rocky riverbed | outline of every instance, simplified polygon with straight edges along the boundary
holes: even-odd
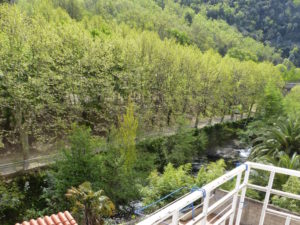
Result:
[[[230,168],[235,167],[237,163],[241,163],[246,162],[251,152],[251,147],[243,145],[239,140],[233,140],[223,145],[225,146],[217,146],[213,148],[207,150],[206,155],[200,157],[194,160],[192,164],[193,172],[196,173],[200,170],[201,166],[205,165],[210,162],[215,161],[219,159],[223,159],[225,160],[228,167]]]

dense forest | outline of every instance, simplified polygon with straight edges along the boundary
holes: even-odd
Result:
[[[182,186],[201,186],[222,175],[227,169],[224,160],[208,163],[192,176],[190,163],[196,158],[204,155],[211,149],[236,138],[248,146],[253,146],[250,160],[299,170],[300,122],[300,88],[295,86],[289,94],[283,91],[284,83],[300,80],[298,44],[296,39],[299,32],[299,1],[222,1],[130,0],[19,0],[15,1],[0,1],[0,153],[6,156],[10,152],[22,154],[24,160],[43,148],[44,153],[58,152],[59,156],[55,163],[48,169],[7,180],[0,178],[0,224],[10,224],[67,209],[72,210],[80,222],[90,216],[94,224],[103,224],[103,219],[115,215],[126,218],[131,218],[136,201],[146,204],[154,201]],[[276,179],[276,187],[298,194],[300,181],[283,177]],[[104,190],[106,210],[81,213],[84,204],[97,205]],[[299,202],[288,202],[285,198],[272,198],[272,203],[299,212]],[[142,139],[141,136],[165,128],[176,129],[173,135]],[[206,119],[209,123],[216,117],[220,124],[199,129],[200,119]],[[260,200],[264,197],[257,192],[250,192],[249,196]],[[254,180],[264,183],[267,178],[263,173]],[[84,195],[92,196],[89,202],[81,202]],[[229,190],[234,186],[232,181],[225,189]],[[226,117],[231,118],[231,122],[223,123]],[[240,121],[232,121],[237,116]]]
[[[266,84],[271,83],[280,88],[283,84],[282,80],[297,77],[299,72],[288,59],[276,66],[271,63],[280,62],[282,57],[272,48],[243,35],[223,21],[207,19],[204,15],[196,14],[190,22],[185,15],[191,11],[171,1],[163,10],[156,4],[150,1],[103,1],[53,1],[35,1],[31,2],[21,1],[15,6],[5,4],[1,6],[1,121],[3,143],[8,147],[19,145],[27,156],[31,143],[43,141],[51,142],[60,138],[73,121],[90,126],[95,134],[106,135],[112,125],[117,125],[118,117],[130,97],[135,104],[142,127],[155,127],[168,126],[175,122],[178,117],[185,115],[196,118],[195,127],[200,117],[222,116],[233,113],[236,109],[248,114],[262,93]]]
[[[202,10],[209,18],[226,20],[228,24],[236,26],[242,34],[249,36],[259,41],[266,43],[270,43],[270,45],[275,47],[282,52],[283,57],[288,59],[298,66],[300,65],[300,53],[299,49],[300,45],[298,38],[300,34],[300,2],[297,0],[282,1],[278,0],[266,0],[248,1],[224,0],[220,1],[210,0],[181,0],[177,1],[182,5],[185,5],[192,8],[196,14]]]

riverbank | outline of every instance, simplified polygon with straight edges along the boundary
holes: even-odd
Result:
[[[55,162],[55,158],[59,156],[58,153],[58,148],[62,148],[62,143],[58,144],[51,144],[39,145],[31,151],[30,156],[26,161],[23,160],[23,156],[21,152],[15,151],[12,152],[8,151],[2,151],[2,154],[0,154],[0,174],[4,176],[11,176],[16,173],[22,171],[26,166],[26,170],[31,170],[36,169],[40,167],[44,167]],[[146,133],[140,134],[137,138],[137,142],[140,143],[147,140],[152,139],[164,137],[168,137],[174,135],[178,132],[178,126],[174,126],[176,127],[163,128],[153,131],[149,131]],[[212,119],[204,119],[199,121],[198,129],[200,130],[204,128],[213,126],[217,124],[228,123],[234,123],[239,121],[237,117],[233,118],[233,122],[231,116],[227,115],[223,119],[219,117],[216,117]],[[194,130],[193,125],[194,121],[189,125],[184,126],[184,130]]]

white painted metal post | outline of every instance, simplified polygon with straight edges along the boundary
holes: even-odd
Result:
[[[172,216],[172,225],[178,225],[179,219],[179,210],[176,210]]]
[[[290,225],[291,219],[291,217],[289,216],[286,218],[285,225]]]
[[[265,215],[267,208],[269,200],[272,187],[275,174],[275,172],[273,171],[271,171],[268,184],[266,193],[263,206],[260,219],[259,225],[263,225],[265,217]]]
[[[233,198],[232,205],[232,210],[233,212],[230,217],[229,224],[229,225],[233,225],[233,223],[236,211],[236,207],[238,198],[240,183],[242,175],[242,172],[240,172],[237,177],[235,189],[236,192]]]
[[[250,167],[248,164],[245,164],[247,168],[246,172],[245,173],[244,182],[243,180],[243,185],[245,185],[243,189],[242,188],[242,192],[240,197],[239,206],[237,214],[236,222],[235,225],[240,225],[241,218],[243,210],[245,198],[247,187],[246,185],[248,182],[249,177],[251,168]]]
[[[242,179],[244,170],[245,174],[242,184],[238,186],[238,193],[241,193],[239,204],[237,204],[238,200],[236,200],[236,208],[238,207],[235,225],[240,225],[243,211],[247,186],[252,189],[266,192],[265,200],[263,205],[262,214],[260,220],[260,225],[262,225],[265,219],[265,213],[269,213],[286,218],[285,225],[290,225],[292,220],[300,221],[300,217],[285,212],[281,212],[268,208],[268,204],[271,194],[287,197],[293,199],[300,200],[300,195],[285,192],[273,189],[272,188],[275,175],[277,173],[298,177],[300,178],[300,171],[298,171],[282,168],[262,164],[247,162],[244,167],[242,166],[236,168],[203,187],[203,188],[184,196],[168,206],[163,208],[139,223],[139,225],[156,225],[166,220],[170,221],[170,216],[173,224],[179,225],[180,210],[200,199],[204,198],[203,212],[187,222],[186,225],[203,224],[207,224],[207,215],[208,215],[225,202],[233,198],[232,205],[226,206],[226,211],[229,207],[231,209],[223,215],[218,221],[213,224],[218,225],[222,224],[224,221],[231,222],[232,215],[235,213],[233,209],[234,201],[237,194],[237,184],[236,185],[235,189],[230,192],[225,196],[210,206],[209,205],[209,199],[210,193],[220,187],[221,185],[237,176],[237,183],[238,183],[238,179]],[[264,187],[252,184],[248,184],[251,169],[255,169],[269,171],[270,175],[268,185]],[[204,193],[206,189],[207,193]],[[214,221],[214,219],[210,221]],[[233,219],[234,222],[234,215]]]
[[[207,221],[207,213],[209,204],[210,196],[210,192],[207,192],[206,195],[205,199],[204,197],[203,211],[203,213],[202,211],[204,217],[203,218],[201,221],[201,225],[206,225]]]

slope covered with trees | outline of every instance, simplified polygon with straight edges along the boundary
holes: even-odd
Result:
[[[195,14],[191,8],[183,7],[176,2],[172,1],[126,0],[112,0],[72,1],[65,0],[61,1],[54,1],[54,6],[64,8],[73,18],[80,20],[86,15],[100,15],[107,20],[119,23],[125,23],[131,27],[145,30],[149,30],[157,32],[161,39],[168,38],[173,38],[178,42],[182,44],[195,44],[203,51],[213,48],[223,56],[231,50],[231,55],[243,60],[261,61],[266,60],[278,63],[281,59],[280,54],[276,52],[274,48],[263,44],[249,37],[245,37],[235,28],[230,26],[222,20],[211,20],[207,18],[205,14]]]
[[[210,0],[177,0],[181,4],[191,7],[195,12],[204,11],[209,18],[226,20],[231,25],[235,25],[243,34],[265,43],[269,43],[282,51],[284,58],[287,58],[296,65],[300,67],[300,45],[299,41],[300,29],[300,2],[297,0],[289,0],[285,1],[277,0],[257,0],[253,1],[235,0],[224,0],[220,1]]]
[[[227,55],[223,57],[217,52],[211,49],[203,53],[196,45],[183,45],[172,39],[162,39],[157,33],[133,28],[123,24],[108,23],[98,15],[85,15],[78,21],[74,20],[61,8],[54,5],[49,1],[37,1],[33,3],[21,2],[17,5],[4,4],[0,6],[0,80],[1,134],[5,147],[20,146],[24,153],[24,158],[27,158],[29,149],[34,147],[37,142],[54,142],[62,138],[73,122],[90,126],[95,134],[102,135],[108,134],[112,125],[118,123],[118,117],[126,105],[130,96],[135,106],[140,125],[139,129],[173,125],[179,117],[189,115],[196,118],[195,127],[199,117],[221,116],[232,113],[237,109],[247,114],[260,97],[266,84],[270,83],[281,88],[282,82],[280,70],[269,62],[242,61]]]
[[[242,134],[249,142],[254,140],[254,150],[251,156],[257,160],[299,170],[299,102],[299,89],[295,88],[284,98],[281,92],[285,80],[297,80],[299,72],[290,59],[284,59],[275,48],[244,35],[219,17],[214,18],[207,12],[215,5],[210,2],[194,2],[134,0],[18,0],[0,4],[0,152],[16,148],[27,159],[32,151],[44,145],[63,142],[59,157],[54,165],[45,172],[17,177],[9,182],[0,180],[0,222],[5,225],[71,208],[76,218],[85,218],[86,224],[103,223],[105,217],[115,214],[128,216],[133,210],[135,201],[152,202],[181,186],[202,185],[222,175],[227,168],[223,160],[210,164],[199,171],[197,178],[190,175],[191,165],[187,164],[211,147],[222,144]],[[257,119],[245,130],[248,120],[207,127],[203,129],[185,129],[186,120],[197,128],[200,118],[220,117],[221,121],[227,115],[239,113],[241,118],[250,116],[254,108]],[[135,143],[141,133],[178,124],[177,133],[173,136],[148,139]],[[290,189],[291,184],[299,185],[299,180],[288,180],[282,177],[276,180],[276,185],[294,193],[299,190]],[[278,205],[287,206],[287,200],[275,197],[272,201]],[[294,204],[288,208],[297,211],[299,205]],[[251,194],[259,200],[262,196],[258,193]],[[96,208],[101,203],[104,208]]]

